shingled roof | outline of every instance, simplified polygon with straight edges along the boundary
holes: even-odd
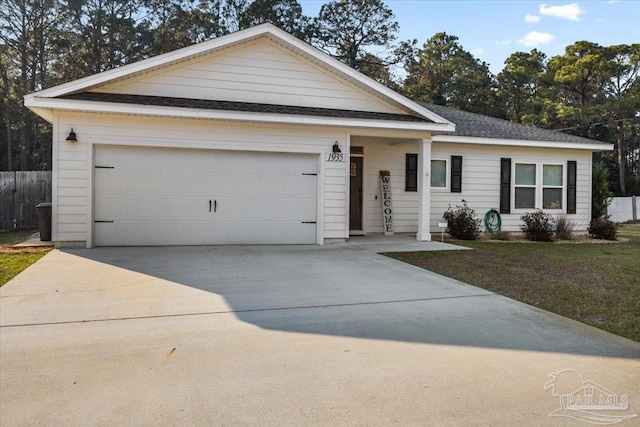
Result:
[[[417,101],[421,105],[450,121],[456,124],[456,129],[454,135],[460,136],[504,139],[513,140],[542,141],[590,144],[607,144],[607,143],[550,130],[520,124],[501,119],[464,111],[458,109]]]
[[[218,110],[242,112],[283,114],[358,119],[381,120],[409,122],[417,122],[430,123],[430,120],[412,115],[396,114],[323,108],[305,107],[269,104],[181,98],[154,96],[122,94],[116,94],[93,92],[84,92],[62,96],[58,98],[86,101],[91,101],[172,107],[212,110]]]

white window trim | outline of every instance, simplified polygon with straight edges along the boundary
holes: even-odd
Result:
[[[445,181],[446,185],[443,187],[435,187],[430,185],[431,192],[449,192],[450,186],[450,161],[446,158],[442,158],[432,157],[430,161],[445,161]],[[429,183],[431,183],[431,176],[429,176]],[[433,171],[430,173],[433,174]]]
[[[541,209],[545,212],[555,214],[566,213],[567,175],[567,168],[565,163],[557,162],[533,161],[526,159],[520,160],[512,160],[511,177],[511,212],[517,214],[529,212],[533,210]],[[535,208],[520,208],[516,209],[516,197],[515,192],[516,186],[515,182],[516,168],[517,164],[536,164],[535,204]],[[562,204],[562,209],[543,209],[543,188],[562,188],[562,194],[561,198]],[[543,186],[543,165],[562,166],[562,187],[558,186]],[[533,186],[519,185],[516,187],[527,187],[531,188]]]

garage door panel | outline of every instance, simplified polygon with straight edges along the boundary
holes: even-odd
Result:
[[[203,150],[153,149],[137,147],[98,146],[95,153],[96,165],[111,167],[114,169],[95,169],[95,220],[112,222],[95,224],[95,245],[192,245],[215,244],[277,244],[316,243],[316,225],[302,222],[316,222],[317,177],[313,175],[317,169],[317,156],[311,155]]]

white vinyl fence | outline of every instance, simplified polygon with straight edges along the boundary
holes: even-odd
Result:
[[[609,219],[614,222],[624,222],[632,220],[638,220],[640,215],[640,196],[630,196],[626,197],[615,197],[611,198],[611,202],[608,208]]]

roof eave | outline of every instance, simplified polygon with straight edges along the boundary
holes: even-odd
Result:
[[[452,126],[446,124],[426,122],[412,122],[388,120],[379,120],[286,114],[249,112],[203,109],[180,107],[158,106],[74,100],[54,98],[39,98],[33,97],[25,101],[25,105],[33,111],[43,112],[48,111],[48,116],[53,117],[53,111],[70,111],[94,113],[107,113],[127,115],[172,117],[177,118],[240,121],[245,121],[280,124],[349,127],[380,129],[422,131],[436,134],[452,132]]]
[[[609,151],[613,150],[613,144],[595,142],[591,143],[573,142],[545,141],[496,138],[463,136],[457,135],[433,135],[433,142],[460,143],[469,144],[492,145],[543,148],[562,148],[595,151]]]

